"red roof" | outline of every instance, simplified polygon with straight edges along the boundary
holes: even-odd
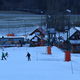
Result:
[[[44,28],[39,27],[38,30],[44,34],[47,32],[43,29]]]

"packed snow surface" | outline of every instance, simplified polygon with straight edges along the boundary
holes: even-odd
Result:
[[[65,52],[64,52],[58,48],[54,46],[52,47],[51,48],[51,53],[52,53],[51,55],[47,54],[47,47],[16,47],[8,48],[4,48],[4,51],[1,50],[3,49],[0,49],[0,57],[2,54],[2,52],[7,52],[9,53],[9,56],[5,58],[8,60],[0,60],[0,80],[80,80],[80,54],[75,54],[71,53],[71,61],[67,62],[65,60]],[[31,55],[31,61],[28,61],[26,55],[28,51]]]

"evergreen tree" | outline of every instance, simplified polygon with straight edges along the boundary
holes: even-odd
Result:
[[[3,1],[1,0],[0,1],[0,6],[3,5]]]

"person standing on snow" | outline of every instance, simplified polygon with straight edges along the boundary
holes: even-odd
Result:
[[[5,56],[9,57],[7,56],[9,55],[8,52],[7,53],[6,51]]]
[[[3,51],[2,54],[2,61],[4,57],[5,61],[6,59]]]
[[[28,57],[28,61],[31,60],[30,57],[31,56],[29,52],[28,51],[26,57]]]

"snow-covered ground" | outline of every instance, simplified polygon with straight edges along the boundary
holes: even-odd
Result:
[[[61,50],[54,46],[51,49],[51,53],[53,54],[49,55],[47,53],[47,47],[16,47],[8,48],[4,48],[4,52],[8,52],[10,56],[6,57],[8,59],[6,60],[0,60],[0,80],[80,80],[80,54],[72,54],[71,52],[71,61],[69,62],[65,62],[65,53]],[[31,56],[31,61],[28,61],[26,56],[27,52],[30,52]],[[2,53],[2,49],[0,49],[0,57]]]

